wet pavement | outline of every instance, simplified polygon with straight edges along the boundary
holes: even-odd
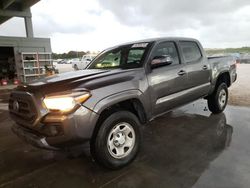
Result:
[[[143,127],[143,138],[141,150],[136,160],[130,165],[120,170],[114,171],[108,171],[99,166],[91,159],[87,145],[78,147],[67,152],[56,152],[37,149],[21,141],[9,130],[12,123],[8,116],[6,100],[0,101],[0,187],[61,187],[167,187],[173,188],[177,187],[214,188],[219,187],[223,188],[250,187],[250,108],[229,106],[226,108],[225,113],[218,115],[211,115],[207,109],[205,100],[201,100],[178,109],[159,118]]]

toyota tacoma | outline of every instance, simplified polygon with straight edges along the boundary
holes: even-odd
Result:
[[[88,142],[92,156],[99,163],[105,167],[112,169],[120,168],[131,162],[138,152],[140,145],[140,127],[150,121],[176,108],[201,98],[207,100],[209,110],[213,113],[220,113],[226,108],[228,97],[228,89],[237,78],[236,67],[236,62],[234,58],[225,56],[208,58],[199,41],[189,38],[156,38],[122,44],[103,51],[91,62],[86,69],[77,71],[60,74],[41,79],[34,82],[21,85],[11,92],[9,103],[9,110],[11,118],[15,122],[11,130],[25,141],[39,148],[55,150],[63,149]]]

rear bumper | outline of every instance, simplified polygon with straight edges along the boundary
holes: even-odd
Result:
[[[237,74],[236,72],[234,78],[233,82],[235,82],[237,79]]]

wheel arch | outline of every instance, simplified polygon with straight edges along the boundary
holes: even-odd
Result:
[[[221,83],[223,82],[227,84],[227,87],[230,87],[231,85],[231,79],[229,71],[224,71],[220,73],[217,77],[215,84],[216,87]]]
[[[143,97],[144,99],[143,93],[137,90],[131,90],[129,91],[128,91],[112,95],[102,100],[95,106],[94,111],[99,114],[99,117],[93,132],[92,138],[95,137],[99,129],[99,128],[104,120],[113,113],[121,110],[125,110],[131,112],[135,115],[136,115],[139,120],[141,124],[145,124],[148,120],[147,107],[145,103],[143,101]]]

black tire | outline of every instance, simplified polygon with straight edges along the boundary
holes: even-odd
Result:
[[[211,112],[215,114],[217,114],[223,112],[227,104],[228,98],[228,89],[226,84],[224,83],[220,83],[217,87],[212,95],[208,97],[208,107]],[[225,93],[225,100],[221,100],[225,102],[222,104],[218,101],[220,101],[221,93],[222,92],[224,91]]]
[[[112,114],[105,119],[101,125],[95,137],[91,141],[91,153],[96,162],[105,167],[111,169],[118,169],[123,167],[132,162],[136,156],[139,150],[140,141],[141,137],[140,128],[140,123],[138,119],[133,113],[126,111],[119,111]],[[132,126],[134,137],[133,148],[132,146],[129,150],[128,155],[118,159],[113,156],[112,157],[113,152],[109,149],[108,139],[110,139],[110,134],[113,139],[112,140],[113,146],[115,146],[114,141],[118,133],[113,133],[115,127],[122,126],[120,124],[124,122],[130,125],[130,129]],[[118,132],[119,132],[124,129],[119,129],[122,127],[119,127]],[[120,147],[125,148],[125,146],[118,146]],[[125,135],[124,138],[128,138]],[[125,151],[124,148],[123,151]]]
[[[74,68],[75,72],[76,71],[80,69],[78,67],[75,63]]]

